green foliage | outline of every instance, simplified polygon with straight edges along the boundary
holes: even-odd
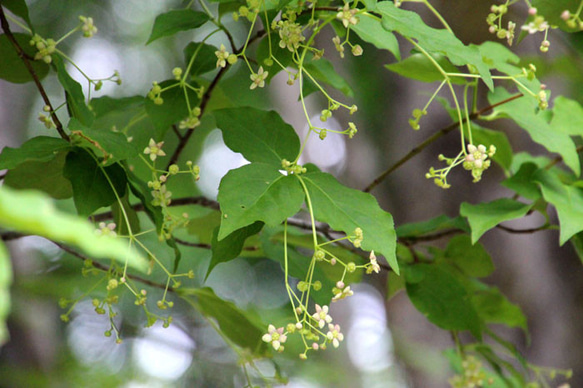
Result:
[[[162,37],[171,36],[180,31],[185,31],[198,28],[207,22],[209,19],[208,15],[202,12],[195,11],[188,9],[184,9],[180,10],[173,10],[157,16],[154,23],[150,36],[146,44],[148,44]]]
[[[0,34],[0,56],[3,60],[3,65],[0,69],[0,79],[15,83],[24,83],[32,81],[30,73],[24,63],[20,58],[12,43],[8,38],[6,34]],[[29,43],[31,36],[19,33],[13,35],[17,43],[22,47],[25,54],[30,56],[34,56],[35,52],[34,48],[30,47]],[[43,62],[33,61],[31,65],[40,80],[49,73],[49,66]]]

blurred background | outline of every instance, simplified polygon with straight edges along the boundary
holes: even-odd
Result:
[[[207,322],[189,306],[175,299],[174,322],[167,330],[159,326],[143,329],[143,319],[130,299],[121,301],[118,325],[123,328],[124,342],[119,345],[102,334],[109,326],[108,318],[95,314],[89,297],[75,305],[70,323],[61,323],[58,299],[82,296],[88,289],[86,280],[79,275],[83,264],[44,239],[29,237],[9,242],[15,272],[12,313],[8,322],[12,340],[0,349],[0,387],[242,387],[246,382],[237,355]],[[339,350],[318,353],[302,364],[292,355],[275,357],[293,388],[340,387],[445,387],[452,373],[442,351],[454,346],[449,333],[435,327],[416,311],[403,292],[387,302],[387,278],[385,274],[369,277],[354,287],[356,295],[332,306],[332,313],[347,337]],[[314,162],[352,188],[362,188],[426,138],[452,122],[439,104],[433,104],[419,131],[412,131],[407,122],[413,109],[422,107],[437,85],[407,81],[382,67],[396,59],[360,41],[365,55],[340,60],[331,41],[333,32],[323,32],[317,43],[354,89],[354,100],[338,97],[349,104],[356,103],[360,110],[353,116],[337,114],[325,124],[332,129],[344,128],[348,121],[355,121],[360,133],[352,140],[330,134],[324,143],[311,138],[303,162]],[[558,247],[558,231],[546,231],[535,234],[510,234],[496,228],[481,239],[498,269],[487,281],[499,288],[528,315],[530,342],[521,331],[495,327],[503,337],[517,344],[531,363],[574,370],[571,387],[583,387],[583,274],[580,261],[570,244]],[[146,96],[152,82],[171,78],[171,68],[184,65],[182,50],[188,42],[202,40],[202,32],[185,32],[145,45],[156,15],[186,4],[171,0],[102,0],[98,1],[28,0],[32,22],[43,37],[59,37],[77,25],[78,15],[92,16],[100,32],[90,40],[74,35],[60,46],[91,78],[107,78],[117,69],[123,81],[121,88],[109,82],[91,96]],[[457,216],[461,202],[475,203],[513,195],[496,184],[505,178],[496,166],[488,170],[480,184],[472,184],[468,174],[460,169],[450,176],[451,189],[444,191],[423,177],[430,166],[437,164],[437,154],[454,155],[459,151],[458,137],[452,131],[394,173],[373,191],[382,207],[393,215],[396,225],[426,220],[441,214]],[[192,284],[211,286],[218,295],[244,309],[270,315],[288,302],[279,264],[259,258],[238,260],[216,267],[205,283],[203,279],[210,259],[209,250],[183,247],[183,255],[197,274]],[[583,34],[550,33],[551,49],[548,54],[539,54],[540,36],[529,36],[515,49],[537,66],[539,78],[557,95],[562,94],[583,103]],[[32,84],[18,85],[0,81],[0,146],[17,147],[33,135],[55,135],[36,119],[44,104]],[[204,127],[198,131],[184,156],[201,166],[201,178],[197,188],[176,189],[175,197],[202,194],[214,200],[220,178],[229,170],[245,163],[241,156],[225,148],[219,131]],[[464,43],[480,43],[491,38],[485,21],[492,1],[437,0],[432,2]],[[298,90],[285,84],[286,76],[278,75],[267,89],[253,93],[241,89],[240,98],[255,106],[272,107],[301,134],[307,130],[297,98]],[[493,127],[508,134],[515,152],[526,150],[536,155],[545,153],[526,134],[505,120]],[[43,81],[53,102],[63,102],[62,90],[53,74]],[[507,224],[516,228],[536,227],[545,221],[535,215]],[[326,101],[313,94],[308,100],[310,113],[317,119]],[[238,46],[247,31],[226,17],[224,23],[234,31]],[[222,83],[227,89],[249,74],[231,71]],[[272,361],[260,361],[256,365],[267,377],[276,374]],[[526,18],[526,7],[516,6],[508,17],[519,22]],[[439,26],[421,7],[407,5],[407,9],[418,9],[429,24]],[[219,46],[226,37],[216,34],[207,43]],[[70,73],[87,89],[87,82],[71,67]],[[174,141],[170,131],[166,139],[169,149]],[[484,93],[477,107],[488,105]],[[70,202],[59,206],[73,210]],[[402,42],[402,52],[410,49]]]

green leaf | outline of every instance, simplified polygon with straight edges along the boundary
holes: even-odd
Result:
[[[583,201],[583,190],[579,188],[562,183],[557,175],[545,170],[541,169],[534,174],[533,178],[540,186],[544,199],[556,207],[560,225],[560,245],[562,245],[577,233],[583,231]]]
[[[296,177],[283,175],[279,172],[277,167],[260,163],[253,163],[228,172],[221,181],[219,188],[218,200],[221,206],[222,218],[218,239],[220,241],[236,230],[261,220],[270,226],[276,225],[298,212],[304,200],[304,194]]]
[[[527,320],[520,307],[512,303],[502,294],[498,288],[483,285],[480,289],[476,290],[472,296],[472,301],[480,318],[486,323],[503,324],[511,328],[518,327],[528,332]]]
[[[110,165],[119,161],[137,156],[141,151],[133,144],[128,142],[128,138],[123,134],[119,132],[114,132],[108,129],[97,129],[89,128],[83,125],[73,117],[69,123],[68,128],[71,132],[72,136],[79,140],[77,144],[91,149],[103,159],[102,165]]]
[[[511,189],[524,198],[536,201],[541,197],[540,191],[533,179],[535,172],[539,170],[539,166],[530,162],[522,164],[517,172],[512,176],[501,183],[505,187]]]
[[[353,235],[355,228],[360,227],[363,233],[362,249],[383,254],[391,267],[398,275],[399,269],[396,257],[396,234],[394,228],[392,216],[380,208],[375,198],[371,195],[342,185],[331,175],[326,173],[316,172],[298,176],[305,184],[309,193],[315,218],[320,221],[328,223],[332,229],[344,232],[348,235]]]
[[[159,86],[163,89],[173,85],[173,87],[162,92],[161,95],[164,101],[162,105],[156,105],[150,98],[146,97],[145,102],[146,112],[154,124],[156,131],[156,140],[162,140],[170,126],[188,117],[190,113],[189,106],[186,101],[184,89],[181,88],[176,80],[168,80],[160,83]],[[198,94],[186,86],[190,108],[193,109],[199,105],[200,101]],[[193,83],[192,86],[196,88],[199,86]]]
[[[409,238],[422,236],[428,234],[450,229],[458,229],[467,232],[471,231],[466,222],[462,217],[450,218],[445,215],[441,215],[430,220],[402,225],[396,229],[397,235],[400,238]]]
[[[113,111],[120,110],[124,111],[136,105],[143,105],[144,101],[143,96],[137,96],[118,98],[113,98],[109,96],[103,96],[98,98],[92,98],[90,103],[92,111],[96,116],[98,118],[105,116],[109,114]]]
[[[190,9],[181,9],[179,10],[172,10],[166,13],[158,15],[155,20],[151,33],[146,45],[160,38],[173,35],[180,31],[184,31],[198,28],[207,22],[210,18],[206,13],[192,10]]]
[[[189,64],[194,54],[196,54],[196,57],[190,67],[190,75],[194,77],[214,70],[216,69],[217,59],[215,52],[219,50],[214,46],[198,42],[191,42],[184,48],[184,55],[186,64]]]
[[[442,260],[447,263],[452,265],[461,271],[465,275],[469,277],[488,277],[494,270],[494,265],[490,256],[481,244],[474,244],[467,235],[459,235],[451,238],[444,253]]]
[[[479,50],[484,62],[491,68],[499,71],[505,74],[514,76],[515,75],[521,73],[521,68],[516,65],[520,62],[520,57],[505,46],[497,42],[487,41],[478,46]]]
[[[481,127],[472,122],[472,139],[475,144],[483,144],[487,146],[492,145],[496,146],[496,152],[491,158],[497,163],[506,171],[510,170],[513,158],[513,151],[507,136],[504,132],[488,129]]]
[[[387,301],[391,300],[397,293],[405,288],[405,276],[400,276],[395,273],[391,271],[388,275],[387,280],[387,295],[386,297]]]
[[[84,219],[61,212],[54,207],[51,199],[44,194],[34,191],[14,191],[3,185],[0,189],[0,225],[5,228],[11,229],[21,233],[37,235],[56,241],[77,247],[91,257],[113,259],[125,266],[126,260],[128,265],[143,272],[148,269],[148,262],[140,255],[128,246],[127,241],[104,236],[100,237],[95,234],[95,228]]]
[[[3,183],[15,189],[32,189],[42,191],[56,199],[65,199],[70,198],[73,194],[71,183],[64,175],[64,169],[66,157],[68,153],[67,151],[60,151],[53,159],[46,162],[31,161],[20,164],[15,168],[9,170]]]
[[[417,13],[397,8],[392,2],[385,1],[377,4],[376,11],[382,15],[382,26],[389,31],[395,31],[404,36],[410,38],[415,39],[421,47],[431,53],[440,53],[446,55],[455,66],[472,65],[477,69],[483,80],[490,90],[493,90],[493,81],[488,67],[483,61],[477,46],[472,45],[466,46],[456,38],[454,34],[444,29],[435,29],[426,25]]]
[[[85,103],[85,97],[81,85],[74,80],[68,73],[61,57],[57,55],[53,55],[53,63],[57,72],[58,79],[65,91],[67,106],[70,116],[74,117],[85,126],[91,127],[95,118],[94,115]]]
[[[257,234],[262,228],[264,224],[261,222],[257,222],[237,230],[227,236],[220,241],[217,240],[219,228],[215,228],[212,239],[212,255],[205,279],[207,278],[216,265],[233,260],[238,257],[241,252],[248,237]]]
[[[190,219],[187,226],[188,232],[189,234],[194,235],[198,237],[198,243],[206,244],[211,245],[212,242],[214,229],[220,226],[221,219],[221,215],[220,211],[211,211],[211,212],[201,217]]]
[[[407,293],[413,305],[433,323],[442,329],[459,331],[468,330],[477,338],[481,339],[482,324],[466,289],[443,265],[429,264],[416,264],[416,265],[404,267]]]
[[[559,132],[553,129],[541,115],[536,113],[536,101],[528,96],[526,96],[501,105],[495,108],[495,113],[508,117],[515,121],[518,125],[528,132],[533,141],[543,146],[551,152],[555,152],[561,155],[566,165],[574,171],[578,177],[580,174],[580,166],[575,144],[567,134]],[[493,104],[509,98],[512,95],[502,88],[496,88],[495,92],[489,94],[489,102]]]
[[[570,240],[577,255],[583,264],[583,233],[576,233]]]
[[[304,64],[304,71],[317,81],[324,83],[340,91],[348,97],[354,97],[354,92],[350,86],[343,77],[336,72],[331,62],[324,58],[311,61]],[[311,81],[310,76],[302,74],[304,81]]]
[[[294,161],[298,154],[300,147],[300,141],[293,128],[288,124],[274,111],[266,111],[248,107],[240,108],[221,109],[213,112],[217,126],[222,131],[225,144],[233,151],[241,153],[248,161],[271,164],[281,169],[282,160]]]
[[[576,14],[580,5],[580,0],[532,0],[532,6],[537,8],[537,15],[542,15],[550,25],[560,27],[562,30],[570,32],[577,32],[581,30],[575,28],[569,28],[564,20],[561,19],[561,15],[564,10],[569,10],[572,14]]]
[[[554,99],[553,116],[551,123],[551,128],[556,131],[564,133],[573,136],[583,136],[583,108],[577,101],[569,99],[563,96],[559,96]]]
[[[532,204],[525,204],[508,198],[504,198],[487,203],[481,203],[474,205],[467,203],[462,203],[460,210],[460,214],[468,219],[472,231],[471,238],[473,244],[486,232],[502,222],[518,218],[524,217],[528,211],[532,208]]]
[[[0,34],[0,58],[2,58],[2,66],[0,66],[0,78],[13,83],[24,83],[32,81],[33,79],[29,71],[23,61],[19,56],[16,50],[5,34]],[[29,44],[32,36],[20,33],[13,33],[15,39],[28,57],[34,57],[36,53],[36,49]],[[42,79],[48,74],[50,67],[43,61],[36,61],[29,58],[29,62],[38,78]]]
[[[13,279],[11,262],[8,252],[1,240],[0,243],[0,347],[9,340],[9,334],[6,321],[10,312],[10,306],[11,302],[10,297],[10,288]]]
[[[140,232],[140,222],[137,213],[129,202],[129,192],[127,189],[124,196],[120,198],[121,205],[116,201],[112,203],[111,207],[113,216],[112,220],[117,226],[117,233],[126,236],[136,234]],[[127,215],[127,221],[125,220]]]
[[[79,215],[88,216],[101,207],[109,206],[116,200],[116,196],[123,197],[125,193],[127,180],[125,172],[118,164],[105,167],[99,165],[91,155],[84,149],[68,152],[64,169],[64,176],[71,181],[73,189],[73,198]]]
[[[71,147],[69,143],[63,139],[44,136],[37,136],[25,142],[18,148],[13,148],[7,147],[3,148],[0,157],[0,170],[7,169],[12,169],[23,163],[32,161],[41,162],[47,162],[55,158],[58,153],[62,151],[69,150]]]
[[[433,61],[432,61],[423,54],[417,53],[410,56],[399,62],[391,64],[385,65],[386,68],[402,76],[423,82],[429,83],[443,80],[443,75],[435,66]],[[437,54],[433,54],[432,57],[442,68],[446,72],[454,73],[459,72],[459,69],[452,65],[445,56]],[[465,83],[464,79],[457,77],[450,77],[452,83],[461,84]]]
[[[358,24],[351,26],[351,31],[355,31],[361,39],[373,45],[377,48],[382,50],[383,49],[387,50],[393,54],[397,60],[401,61],[401,57],[398,42],[396,38],[392,32],[388,31],[381,25],[381,21],[369,14],[364,14],[360,16],[360,20]],[[376,1],[369,0],[370,6],[376,7]],[[374,12],[374,8],[369,10]],[[369,4],[368,3],[367,8],[368,10]]]
[[[30,29],[34,32],[34,29],[30,20],[28,8],[24,0],[0,0],[0,4],[5,7],[9,10],[15,15],[20,17],[26,22]],[[2,58],[1,54],[0,58]]]
[[[265,355],[267,348],[266,343],[261,338],[264,334],[263,330],[250,319],[247,314],[230,302],[225,301],[217,296],[210,288],[195,288],[186,289],[180,288],[176,290],[176,293],[207,317],[216,320],[221,332],[225,335],[232,341],[244,349],[248,349],[256,355]]]

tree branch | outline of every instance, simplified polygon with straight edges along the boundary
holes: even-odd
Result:
[[[8,39],[12,44],[17,52],[18,56],[21,58],[32,78],[45,104],[50,107],[50,112],[52,120],[55,125],[57,131],[63,140],[70,141],[69,137],[65,132],[62,124],[56,114],[49,99],[47,94],[23,49],[16,40],[10,29],[10,27],[3,8],[0,5],[0,24]]]
[[[456,122],[444,128],[443,128],[428,138],[410,151],[410,152],[381,174],[362,191],[369,192],[384,180],[389,175],[422,151],[433,142],[460,126],[460,122]],[[523,96],[523,94],[516,94],[504,100],[486,107],[478,111],[473,113],[469,116],[470,120],[475,120],[480,116],[496,107],[510,102]],[[467,120],[463,118],[462,123],[465,123]]]

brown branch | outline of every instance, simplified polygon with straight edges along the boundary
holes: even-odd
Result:
[[[459,126],[461,122],[456,122],[444,128],[443,128],[431,136],[414,148],[406,155],[395,163],[395,164],[386,170],[380,175],[363,190],[365,192],[369,192],[384,180],[386,177],[404,164],[422,151],[428,146],[435,141],[453,130]],[[475,120],[480,116],[496,107],[510,102],[523,96],[522,94],[516,94],[504,100],[486,107],[469,115],[469,120]],[[465,123],[467,120],[463,118],[462,123]]]
[[[550,225],[546,224],[535,228],[523,229],[517,229],[511,228],[501,225],[496,225],[496,228],[498,228],[509,233],[516,234],[526,234],[533,233],[544,230],[547,230],[549,226]]]
[[[0,24],[8,39],[12,44],[17,52],[18,56],[20,57],[31,76],[45,104],[50,107],[50,115],[61,138],[67,141],[71,141],[69,137],[65,132],[62,124],[56,114],[45,90],[40,81],[27,56],[22,48],[16,40],[10,29],[8,21],[2,7],[0,5]]]
[[[200,117],[203,116],[207,105],[210,100],[213,91],[230,66],[221,68],[207,89],[202,98],[200,106]],[[171,164],[176,164],[181,154],[195,130],[195,128],[189,128],[180,139],[178,144],[167,165],[167,170]],[[253,38],[251,38],[247,44],[251,43],[263,36],[266,32],[263,30],[257,33]],[[244,45],[233,54],[238,54],[242,52]]]

